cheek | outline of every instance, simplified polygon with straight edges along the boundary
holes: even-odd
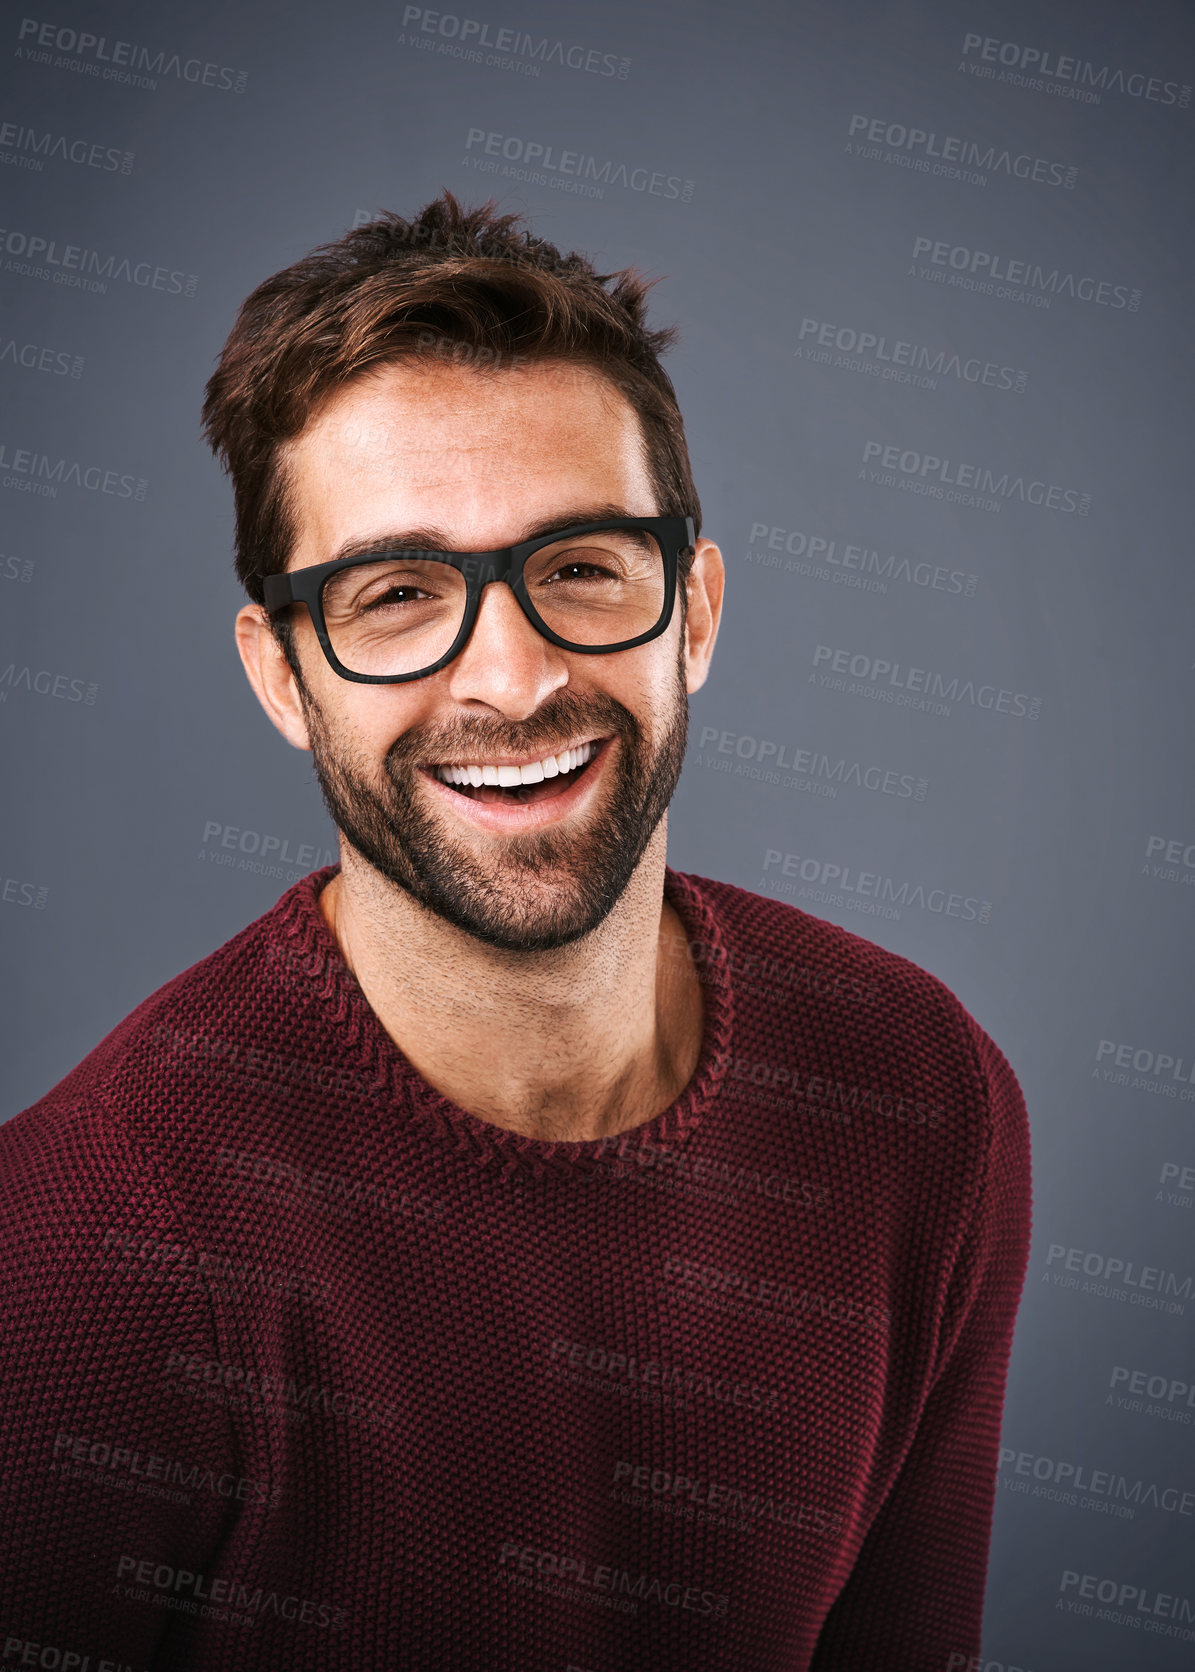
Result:
[[[324,748],[369,775],[376,772],[396,742],[419,721],[405,705],[401,708],[379,688],[354,685],[332,676],[332,683],[337,689],[329,690],[326,686],[317,693],[320,709],[319,724]]]
[[[623,667],[612,667],[606,688],[646,725],[658,726],[660,718],[670,714],[675,705],[680,674],[680,652],[670,636],[642,648],[639,653],[628,652]]]
[[[678,633],[674,638],[671,633],[659,642],[658,654],[652,659],[651,682],[655,711],[670,713],[686,694],[686,662],[683,636]]]

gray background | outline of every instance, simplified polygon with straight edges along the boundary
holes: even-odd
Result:
[[[1195,1384],[1193,1210],[1195,1038],[1190,999],[1195,817],[1186,745],[1191,694],[1190,190],[1195,21],[1181,4],[635,3],[471,0],[455,13],[369,4],[79,4],[67,13],[4,12],[0,232],[0,719],[6,792],[0,838],[5,1117],[40,1097],[144,997],[241,928],[337,848],[306,756],[286,748],[256,705],[234,650],[230,491],[197,437],[201,390],[240,301],[260,279],[383,206],[411,214],[447,184],[470,205],[493,195],[561,247],[658,274],[652,321],[682,325],[671,357],[709,535],[721,544],[729,573],[724,619],[710,682],[692,701],[689,758],[670,817],[670,864],[788,899],[914,959],[947,982],[1004,1049],[1024,1086],[1035,1138],[1035,1238],[1009,1384],[1004,1444],[1037,1463],[1001,1470],[984,1642],[995,1671],[1187,1667],[1195,1618],[1175,1637],[1064,1607],[1066,1570],[1194,1600],[1195,1412],[1182,1393],[1130,1403],[1123,1371]],[[1019,178],[993,161],[976,182],[907,167],[895,133],[866,156],[858,117],[1077,169],[1071,186]],[[1013,487],[987,509],[909,490],[928,455],[1062,490],[1082,512],[1026,503]],[[1028,296],[956,286],[916,241],[1041,267]],[[825,326],[924,347],[930,386],[885,378],[876,351],[807,355]],[[149,86],[105,76],[104,48],[37,36],[46,19],[163,55]],[[1130,1518],[1050,1495],[1064,1464],[1122,1476],[1137,1500]],[[528,145],[589,154],[606,182],[581,195],[559,171],[519,178]],[[1100,1292],[1109,1260],[1172,1272],[1170,1311],[1140,1306],[1141,1283]],[[962,692],[945,713],[891,702],[911,668],[931,669]],[[460,53],[465,19],[532,37],[500,65]],[[1037,87],[998,77],[1035,50],[1090,66]],[[55,282],[65,245],[93,251],[92,289]],[[108,168],[53,155],[56,138],[99,146]],[[792,769],[803,749],[843,766],[839,781]],[[886,913],[852,887],[862,872],[888,879]],[[868,587],[842,562],[847,546],[877,553]],[[979,689],[1006,689],[1033,716],[982,706]],[[1066,274],[1107,286],[1104,303],[1066,294]],[[855,662],[839,688],[822,681],[828,650]],[[867,444],[905,455],[886,483]],[[1059,1248],[1087,1257],[1071,1287]],[[1008,44],[989,64],[967,36]],[[655,172],[685,185],[637,190]]]

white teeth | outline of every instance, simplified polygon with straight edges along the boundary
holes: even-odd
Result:
[[[451,784],[479,786],[486,784],[501,786],[512,786],[521,783],[531,784],[574,770],[590,758],[596,748],[592,742],[519,767],[478,764],[437,766],[434,770],[436,776]]]

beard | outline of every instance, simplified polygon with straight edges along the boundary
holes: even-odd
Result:
[[[597,928],[621,898],[673,796],[683,765],[689,727],[683,621],[671,704],[654,742],[629,710],[607,694],[581,700],[567,691],[559,692],[532,721],[501,735],[460,728],[434,735],[425,729],[405,732],[388,749],[380,779],[336,743],[321,711],[295,667],[318,782],[330,817],[355,851],[379,874],[437,916],[484,943],[505,951],[542,952],[570,944]],[[610,736],[601,768],[607,779],[585,814],[537,831],[492,837],[488,852],[480,851],[486,833],[477,831],[472,842],[454,839],[449,814],[438,814],[419,778],[418,765],[429,760],[482,760],[497,753],[547,754],[574,736]]]

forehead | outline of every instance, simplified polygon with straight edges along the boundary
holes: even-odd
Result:
[[[504,545],[527,521],[588,499],[625,504],[630,515],[655,511],[638,416],[624,396],[601,374],[571,363],[524,364],[483,372],[425,361],[381,366],[342,386],[321,404],[298,437],[282,449],[296,513],[297,557],[306,562],[349,539],[368,538],[405,525],[434,524],[452,533],[452,543],[469,550]]]

